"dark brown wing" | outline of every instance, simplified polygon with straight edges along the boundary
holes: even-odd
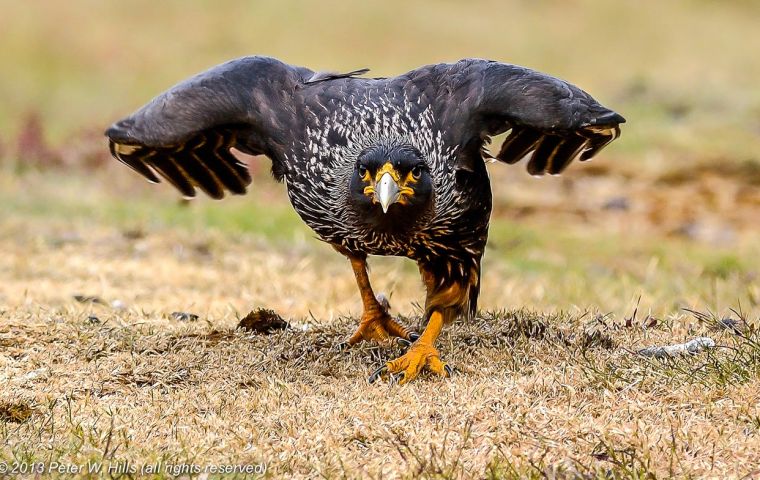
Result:
[[[583,161],[591,158],[620,135],[620,124],[626,122],[622,116],[600,104],[587,93],[575,86],[557,78],[522,67],[483,60],[465,60],[450,66],[446,75],[457,80],[447,88],[454,94],[448,100],[457,113],[451,118],[458,118],[465,127],[460,131],[461,143],[467,143],[469,138],[482,138],[510,131],[495,158],[512,165],[529,154],[528,171],[535,175],[561,173],[576,157]]]
[[[310,70],[290,66],[271,58],[261,57],[246,57],[222,64],[187,80],[164,92],[132,115],[113,124],[106,132],[113,156],[153,182],[159,182],[162,176],[187,197],[194,197],[198,187],[213,198],[222,198],[226,191],[242,195],[251,181],[247,167],[236,159],[229,149],[233,147],[247,153],[268,155],[275,163],[278,159],[275,150],[290,141],[288,134],[293,130],[288,127],[294,115],[294,107],[291,103],[294,86],[314,74]]]

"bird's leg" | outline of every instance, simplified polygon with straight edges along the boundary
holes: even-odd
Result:
[[[347,255],[351,263],[359,289],[364,309],[360,324],[357,330],[347,341],[350,346],[365,340],[385,341],[393,337],[399,337],[411,341],[417,338],[416,334],[392,319],[387,310],[378,300],[373,292],[367,271],[366,258]]]
[[[427,288],[426,311],[427,325],[421,336],[413,343],[405,354],[398,358],[387,363],[372,374],[369,379],[370,384],[386,373],[402,375],[401,384],[411,381],[425,368],[436,374],[444,376],[451,376],[453,369],[442,361],[435,346],[435,342],[442,330],[443,326],[451,321],[459,314],[468,309],[471,290],[478,280],[478,271],[444,267],[437,272],[428,267],[420,265],[420,269],[423,281]],[[458,278],[447,278],[440,272],[461,272]]]

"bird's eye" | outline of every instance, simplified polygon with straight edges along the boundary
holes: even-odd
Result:
[[[412,172],[411,172],[414,179],[418,179],[421,177],[422,171],[422,166],[418,164],[412,170]]]
[[[357,168],[358,174],[362,177],[364,177],[365,176],[367,172],[367,168],[363,165],[358,165]]]

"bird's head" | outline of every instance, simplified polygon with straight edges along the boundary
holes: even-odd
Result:
[[[392,146],[376,146],[365,149],[357,158],[351,181],[351,195],[354,204],[369,223],[377,225],[408,224],[423,214],[431,206],[433,195],[433,184],[429,168],[422,155],[417,149],[408,145]]]

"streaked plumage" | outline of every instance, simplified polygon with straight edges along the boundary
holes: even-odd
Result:
[[[228,150],[232,147],[247,153],[268,155],[274,176],[286,183],[290,202],[301,217],[320,237],[351,258],[365,259],[366,255],[399,255],[418,261],[428,290],[427,315],[438,309],[447,321],[458,313],[475,311],[480,280],[480,260],[485,246],[491,207],[491,191],[484,161],[484,145],[491,136],[511,130],[496,159],[511,164],[530,154],[527,169],[535,175],[560,173],[573,159],[588,160],[619,135],[622,117],[599,104],[585,92],[561,80],[525,68],[484,60],[466,59],[456,63],[425,66],[393,78],[355,78],[365,70],[342,74],[318,73],[265,57],[248,57],[225,63],[180,83],[107,130],[112,155],[155,183],[164,177],[186,196],[194,196],[198,188],[214,198],[222,198],[226,192],[242,194],[251,180],[247,171]],[[371,206],[377,202],[356,192],[358,173],[384,155],[389,157],[395,179],[421,161],[425,177],[432,182],[432,192],[415,205],[414,177],[409,172],[410,206],[392,205],[387,214]],[[374,191],[373,171],[361,178],[367,182],[366,192]]]

